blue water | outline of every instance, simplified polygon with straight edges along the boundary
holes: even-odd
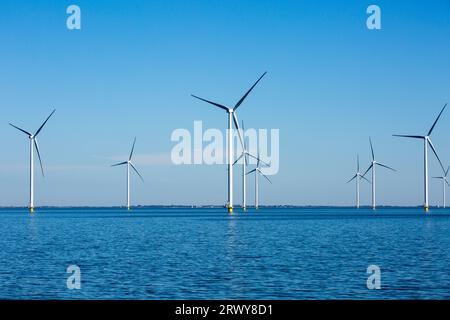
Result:
[[[188,209],[158,208],[136,209],[129,212],[119,209],[40,209],[32,216],[24,209],[0,209],[0,298],[13,299],[411,299],[450,299],[450,210],[434,209],[427,216],[421,209],[379,209],[374,213],[371,209],[332,208],[262,209],[228,216],[223,209]],[[81,290],[69,290],[66,285],[67,277],[66,269],[70,265],[78,265],[81,270]],[[367,290],[367,267],[372,264],[378,265],[381,270],[381,290]]]

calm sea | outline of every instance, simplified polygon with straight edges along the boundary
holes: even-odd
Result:
[[[221,209],[138,208],[128,212],[122,209],[40,209],[32,216],[24,209],[0,209],[0,299],[9,299],[446,299],[450,299],[450,210],[435,209],[426,215],[421,209],[401,208],[379,210],[342,208],[263,208],[229,216]],[[366,285],[369,265],[378,265],[381,272],[381,290],[369,290]],[[77,265],[81,272],[81,290],[68,290],[67,279],[71,274],[66,272],[68,265]]]

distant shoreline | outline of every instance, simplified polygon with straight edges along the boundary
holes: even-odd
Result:
[[[261,209],[268,208],[275,209],[279,208],[281,209],[285,208],[300,209],[324,209],[328,208],[330,209],[334,208],[341,209],[357,209],[353,206],[313,205],[260,205],[259,208]],[[173,209],[177,208],[184,209],[194,209],[205,208],[218,209],[225,208],[224,206],[214,205],[137,205],[131,207],[136,209],[157,208],[162,208]],[[39,206],[36,208],[47,209],[124,209],[124,206]],[[423,209],[423,205],[411,206],[378,206],[377,209],[399,209],[403,208],[416,209]],[[29,209],[25,206],[0,206],[0,210],[3,209]],[[360,209],[373,209],[370,205],[366,206],[361,206]],[[442,207],[436,206],[430,206],[430,208],[440,208]],[[251,205],[247,209],[254,209]],[[240,206],[236,206],[235,209],[240,209]]]

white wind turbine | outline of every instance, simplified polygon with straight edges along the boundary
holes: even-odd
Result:
[[[10,123],[9,124],[13,127],[26,134],[30,141],[30,175],[29,194],[30,198],[29,203],[29,208],[30,212],[34,212],[34,148],[36,148],[36,152],[38,156],[42,174],[44,176],[43,166],[38,145],[37,136],[40,132],[44,126],[56,110],[53,110],[51,113],[34,134],[32,134]]]
[[[242,152],[240,156],[237,158],[233,164],[234,165],[240,160],[242,159],[242,169],[243,167],[242,176],[242,184],[243,182],[242,190],[243,194],[242,197],[243,201],[242,206],[243,210],[246,210],[246,169],[248,162],[248,157],[251,157],[257,160],[259,158],[249,153],[247,147],[244,135],[245,130],[244,127],[244,123],[242,120],[242,133],[241,135],[241,131],[239,127],[237,128],[242,148]]]
[[[432,177],[435,179],[441,179],[442,181],[443,200],[443,208],[446,208],[446,195],[445,188],[446,190],[446,185],[450,187],[450,185],[447,179],[448,171],[449,173],[450,165],[445,172],[443,176]]]
[[[355,179],[356,185],[356,208],[359,209],[360,205],[360,180],[363,179],[370,183],[371,182],[360,173],[359,156],[358,154],[357,156],[357,170],[355,174],[347,183],[349,183]]]
[[[258,156],[256,159],[257,161],[256,168],[246,173],[247,175],[253,173],[255,173],[255,209],[258,209],[259,207],[259,178],[258,180],[259,175],[261,175],[266,178],[268,182],[272,184],[271,180],[262,172],[260,166],[260,162],[262,162],[260,159],[259,153],[258,151]],[[267,165],[264,161],[263,163],[266,165]]]
[[[238,123],[236,118],[235,113],[237,109],[242,103],[248,95],[262,78],[264,77],[267,72],[264,72],[262,75],[244,95],[236,104],[233,108],[228,107],[224,105],[207,100],[194,95],[191,96],[203,101],[218,107],[226,111],[228,115],[228,148],[227,152],[228,156],[228,197],[227,204],[228,212],[231,213],[233,212],[233,172],[232,168],[233,160],[233,132],[232,123],[233,121],[237,129],[238,127]]]
[[[375,172],[376,166],[380,166],[388,169],[393,171],[397,171],[396,170],[388,166],[378,162],[375,159],[372,142],[370,136],[369,138],[370,146],[371,148],[372,160],[371,164],[362,176],[364,177],[370,169],[371,171],[372,169],[372,209],[376,210],[376,193],[375,195],[376,187],[376,176]]]
[[[112,165],[112,167],[117,166],[123,165],[127,164],[127,210],[130,210],[130,167],[133,169],[144,183],[144,179],[135,167],[132,162],[132,158],[136,140],[136,138],[134,138],[134,140],[131,151],[129,157],[127,161],[122,162]]]
[[[429,205],[428,170],[428,145],[435,155],[444,173],[445,170],[439,157],[432,143],[430,136],[435,126],[447,105],[445,104],[432,126],[428,132],[426,136],[412,135],[392,135],[398,137],[402,137],[418,139],[422,139],[424,142],[424,209],[428,213]]]

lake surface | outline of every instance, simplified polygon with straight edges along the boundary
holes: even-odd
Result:
[[[122,209],[38,209],[33,216],[24,209],[0,209],[0,299],[450,299],[450,210],[434,209],[427,215],[421,209],[403,208],[373,210],[346,208],[264,208],[228,216],[224,209],[164,208],[138,208],[128,212]],[[366,286],[368,265],[378,265],[381,271],[381,290],[369,290]],[[78,265],[81,271],[81,290],[68,290],[66,283],[69,275],[66,270],[69,265]]]

